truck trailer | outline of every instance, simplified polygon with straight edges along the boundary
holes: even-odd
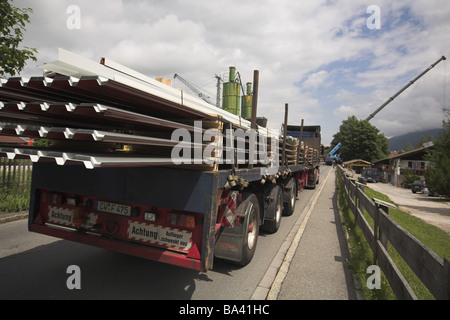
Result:
[[[283,215],[293,215],[298,192],[307,187],[314,188],[319,181],[320,149],[320,126],[314,126],[315,138],[313,142],[292,135],[304,131],[304,126],[287,126],[287,103],[285,107],[285,121],[279,133],[254,123],[254,117],[250,119],[209,104],[184,92],[104,58],[98,63],[60,49],[58,61],[43,64],[44,75],[30,78],[14,77],[0,80],[0,135],[34,138],[34,146],[0,145],[0,155],[13,159],[25,158],[33,161],[28,229],[34,232],[204,272],[213,268],[214,257],[246,265],[251,261],[257,246],[259,231],[274,233],[278,230]],[[257,101],[257,77],[252,96]]]

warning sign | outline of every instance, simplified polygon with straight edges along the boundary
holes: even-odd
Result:
[[[74,208],[64,208],[48,205],[48,212],[49,222],[61,225],[73,227],[76,225],[73,222],[74,212]],[[97,223],[98,214],[92,213],[87,214],[83,223],[81,226],[85,228],[92,228],[93,225]]]
[[[128,238],[134,240],[164,246],[171,249],[187,251],[191,248],[192,242],[192,232],[153,224],[143,223],[135,221],[130,221],[128,229]]]

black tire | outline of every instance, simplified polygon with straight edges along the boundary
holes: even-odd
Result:
[[[242,257],[238,264],[243,265],[247,265],[252,259],[256,250],[259,233],[260,217],[260,209],[259,202],[255,194],[251,194],[244,195],[243,200],[239,206],[243,206],[242,208],[245,213],[244,228],[243,227],[244,236],[243,234],[244,240],[242,243]],[[241,212],[241,210],[237,209]]]
[[[316,179],[314,179],[313,184],[309,185],[308,184],[309,189],[314,189],[312,190],[316,189],[316,187],[318,183],[318,177],[316,181]],[[316,169],[314,169],[314,177],[316,174]]]
[[[263,225],[261,226],[262,230],[267,231],[265,232],[273,233],[277,232],[279,228],[281,223],[281,219],[283,211],[283,199],[282,188],[278,185],[269,185],[264,195],[270,198],[269,200],[263,199],[263,201],[268,201],[264,211],[265,211]]]
[[[313,184],[309,187],[314,190],[315,189],[316,189],[317,182],[318,181],[314,180]]]
[[[284,216],[291,216],[293,213],[295,208],[297,191],[295,179],[291,177],[291,178],[288,179],[284,185],[284,186],[289,188],[287,189],[288,195],[284,198],[287,200],[284,204],[283,213]]]

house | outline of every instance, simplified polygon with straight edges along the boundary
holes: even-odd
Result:
[[[363,168],[370,168],[372,167],[372,163],[369,162],[361,159],[357,159],[353,160],[347,161],[343,163],[344,167],[345,167],[356,172],[356,173],[360,173],[361,172]]]
[[[402,177],[408,169],[413,174],[418,175],[423,178],[428,163],[425,159],[426,153],[433,147],[433,143],[428,143],[423,147],[403,153],[391,155],[390,157],[374,162],[374,166],[382,173],[384,180],[396,186],[401,186],[402,182]]]

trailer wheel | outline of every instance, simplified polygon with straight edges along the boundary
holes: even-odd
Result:
[[[283,215],[287,216],[291,216],[293,213],[295,208],[296,198],[296,186],[295,179],[291,178],[286,181],[285,188],[287,188],[287,195],[285,196],[285,200],[287,200],[284,204],[284,206]]]
[[[310,185],[309,182],[309,176],[308,179],[308,184],[307,184],[309,188],[310,189],[314,189],[312,190],[316,189],[316,185],[317,187],[319,177],[317,169],[312,169],[314,173],[313,175],[314,175],[313,181]]]
[[[242,256],[241,261],[238,263],[242,265],[247,265],[251,261],[256,250],[257,243],[259,234],[259,230],[260,212],[259,202],[255,194],[248,194],[244,195],[244,199],[240,206],[243,206],[246,218],[244,223],[244,240],[242,244]]]
[[[266,193],[266,199],[263,200],[268,204],[265,209],[264,220],[262,227],[263,230],[272,233],[276,233],[280,226],[283,209],[283,196],[281,187],[278,185],[270,185]]]

